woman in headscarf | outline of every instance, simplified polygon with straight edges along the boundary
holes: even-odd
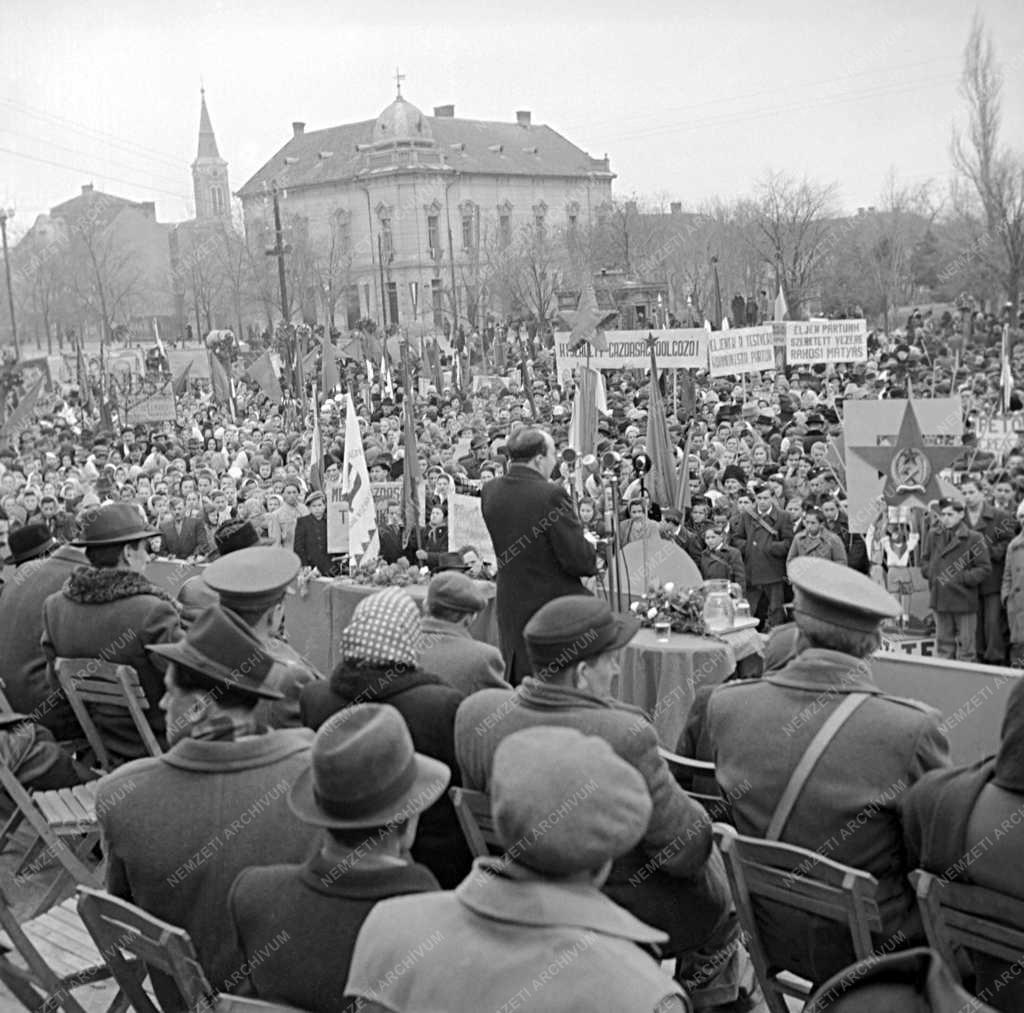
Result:
[[[438,677],[421,671],[417,664],[421,641],[419,610],[410,596],[400,588],[387,588],[359,602],[341,638],[342,657],[328,680],[307,684],[300,695],[300,713],[303,725],[316,730],[335,712],[358,703],[387,703],[397,708],[407,723],[416,751],[445,763],[452,770],[452,785],[460,784],[454,746],[454,719],[463,695]],[[433,872],[444,889],[452,889],[468,874],[471,858],[447,792],[422,815],[411,855]]]
[[[998,753],[973,765],[929,772],[908,791],[903,800],[901,814],[910,868],[921,867],[946,879],[984,887],[1024,900],[1024,865],[1020,861],[1024,843],[1024,683],[1018,679],[1008,698]],[[1016,1013],[1024,1008],[1024,978],[1011,972],[1008,963],[978,955],[973,958],[976,975],[975,991],[997,1010]]]

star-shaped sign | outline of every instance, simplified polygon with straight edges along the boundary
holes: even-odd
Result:
[[[617,316],[617,310],[603,311],[598,308],[595,291],[592,284],[584,283],[576,311],[562,311],[559,315],[560,321],[571,330],[569,349],[573,350],[588,341],[598,350],[607,351],[609,347],[604,330]]]
[[[912,400],[907,400],[896,442],[892,446],[853,447],[847,448],[886,477],[882,495],[889,504],[897,505],[914,496],[924,502],[940,498],[943,494],[938,479],[939,472],[953,463],[962,454],[962,447],[937,444],[926,445]]]

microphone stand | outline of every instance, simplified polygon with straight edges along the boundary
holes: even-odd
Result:
[[[620,600],[622,584],[618,549],[620,530],[621,493],[614,467],[607,466],[601,472],[604,489],[605,511],[605,524],[608,535],[606,542],[606,568],[608,575],[608,595],[609,603],[613,610],[619,611],[621,604]]]

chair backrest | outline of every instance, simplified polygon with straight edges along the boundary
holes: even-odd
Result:
[[[6,685],[3,679],[0,677],[0,714],[9,714],[14,713],[14,709],[5,693]]]
[[[474,857],[484,857],[503,854],[505,850],[498,837],[492,816],[489,796],[485,793],[462,788],[449,788],[449,796],[453,804],[459,823],[468,846]]]
[[[86,705],[94,704],[128,710],[142,742],[151,756],[160,756],[162,751],[144,713],[150,707],[137,673],[131,666],[117,664],[99,659],[57,657],[54,664],[57,679],[95,755],[98,765],[105,771],[112,769],[112,760]]]
[[[882,923],[877,901],[878,881],[868,873],[837,862],[804,848],[740,835],[731,825],[715,824],[713,832],[724,859],[740,924],[748,936],[748,949],[765,993],[774,990],[805,997],[808,993],[780,983],[770,969],[773,965],[758,930],[756,900],[770,901],[807,915],[817,916],[845,927],[850,935],[856,960],[865,959],[872,954],[872,932],[882,932]],[[779,968],[790,972],[794,968]]]
[[[715,763],[687,758],[659,746],[659,754],[665,761],[677,783],[693,798],[704,806],[714,822],[732,823],[731,803],[720,792],[716,779]]]
[[[186,931],[162,921],[129,903],[100,890],[81,887],[78,891],[78,911],[97,947],[110,968],[117,983],[137,1013],[162,1013],[149,996],[143,986],[147,971],[158,970],[172,978],[189,1013],[215,1010],[218,993],[210,984],[199,962],[191,939]]]
[[[914,870],[909,877],[916,892],[918,904],[929,943],[955,972],[957,965],[953,949],[958,946],[1016,964],[1024,961],[1024,900],[1013,898],[981,886],[946,881],[924,870]]]

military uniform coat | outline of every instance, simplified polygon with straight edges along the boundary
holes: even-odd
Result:
[[[880,882],[884,939],[913,921],[914,898],[905,880],[908,868],[899,811],[903,793],[927,771],[948,765],[948,745],[940,726],[940,714],[926,705],[884,694],[873,683],[869,664],[840,652],[815,648],[806,650],[781,669],[760,680],[730,682],[713,690],[708,706],[707,725],[719,786],[731,796],[735,826],[740,834],[763,838],[792,773],[815,735],[848,693],[871,694],[843,725],[813,769],[780,835],[781,842],[797,845],[873,874]],[[777,955],[790,967],[818,982],[853,960],[847,938],[814,919],[767,907],[766,924]]]
[[[950,613],[977,613],[979,588],[990,574],[992,567],[987,546],[982,535],[970,529],[964,522],[951,531],[934,528],[926,539],[922,571],[930,586],[930,606],[934,611]]]
[[[581,582],[582,577],[595,575],[597,566],[596,550],[584,537],[581,524],[566,491],[524,464],[512,464],[507,476],[487,482],[482,489],[482,511],[498,561],[496,604],[501,645],[509,681],[516,684],[532,672],[522,634],[525,625],[541,606],[558,597],[588,593]]]

